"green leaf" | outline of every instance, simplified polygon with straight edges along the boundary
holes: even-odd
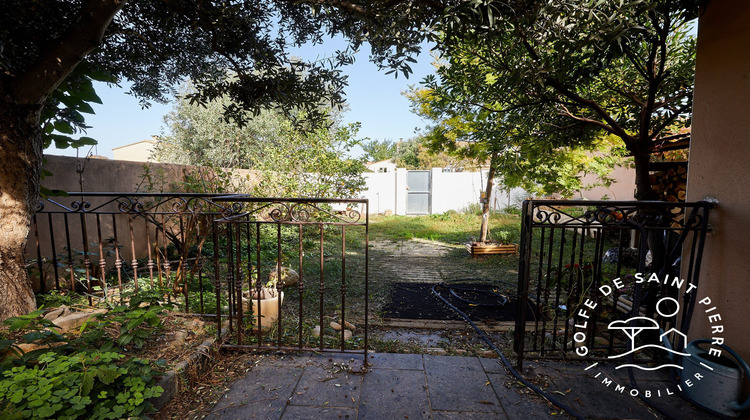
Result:
[[[64,121],[59,121],[54,122],[54,129],[59,132],[61,133],[68,134],[74,134],[74,130],[72,126],[68,123]]]
[[[95,378],[93,373],[89,372],[85,372],[82,379],[81,388],[81,393],[83,396],[87,396],[93,388],[94,384],[94,380]]]
[[[119,372],[117,368],[102,367],[96,370],[96,374],[101,382],[107,385],[111,384],[116,378],[120,376]]]

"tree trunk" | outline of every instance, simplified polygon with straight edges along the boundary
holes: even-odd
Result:
[[[659,198],[651,186],[649,170],[650,154],[648,151],[644,152],[636,150],[630,150],[633,154],[635,166],[635,186],[636,190],[635,195],[636,200],[640,201],[649,200],[655,200]]]
[[[37,307],[31,282],[25,268],[26,246],[31,224],[32,217],[39,199],[39,185],[42,157],[42,143],[39,125],[39,113],[42,105],[19,105],[0,100],[0,162],[4,162],[0,167],[0,320],[28,313]]]
[[[485,196],[485,201],[482,207],[482,217],[479,242],[484,244],[487,240],[489,229],[489,219],[493,185],[494,185],[495,168],[495,164],[497,153],[493,151],[490,161],[490,167],[488,173],[488,178],[486,183]]]

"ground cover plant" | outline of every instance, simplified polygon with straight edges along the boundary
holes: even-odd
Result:
[[[154,409],[148,399],[160,396],[164,389],[156,385],[157,378],[175,362],[175,353],[186,349],[172,349],[172,343],[165,339],[181,322],[168,314],[169,306],[162,305],[163,292],[143,290],[125,297],[127,303],[120,305],[93,312],[74,312],[91,316],[80,327],[68,329],[58,327],[53,320],[44,317],[55,311],[54,304],[69,305],[74,308],[88,307],[87,298],[70,293],[56,293],[40,297],[40,309],[29,314],[7,319],[0,330],[0,418],[144,418]],[[188,327],[194,330],[191,334],[200,340],[200,335],[196,332],[202,324],[198,321]],[[58,311],[69,306],[59,306]]]

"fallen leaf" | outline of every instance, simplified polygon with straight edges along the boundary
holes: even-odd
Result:
[[[477,401],[480,402],[478,403],[490,405],[494,405],[494,403],[486,400]]]

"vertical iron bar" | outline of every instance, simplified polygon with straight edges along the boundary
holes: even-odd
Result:
[[[150,233],[148,221],[144,216],[144,225],[147,243],[148,258],[147,265],[149,272],[149,285],[152,290],[154,286],[154,273],[155,263],[153,259],[152,248],[155,250],[158,245],[158,228],[155,228],[155,243],[152,244],[150,240]],[[137,276],[136,279],[135,290],[138,290]]]
[[[346,226],[342,224],[341,228],[342,240],[342,244],[341,283],[341,351],[345,350],[345,340],[346,322],[345,318],[346,308]]]
[[[282,280],[281,275],[281,223],[277,221],[277,259],[276,263],[277,277],[276,287],[277,303],[277,323],[278,327],[277,329],[278,347],[282,347],[282,324],[281,301],[281,284]]]
[[[228,308],[229,330],[230,334],[234,331],[233,318],[235,309],[233,300],[234,280],[234,273],[235,267],[234,263],[233,248],[233,225],[231,222],[227,224],[227,236],[226,234],[227,242],[227,286]]]
[[[242,330],[243,326],[242,319],[243,302],[242,297],[242,258],[241,254],[242,250],[241,241],[241,225],[237,225],[235,230],[236,244],[235,250],[236,254],[235,273],[235,278],[236,278],[234,287],[236,311],[237,339],[238,345],[242,345]]]
[[[132,214],[128,213],[128,223],[130,238],[131,255],[132,259],[131,261],[131,265],[133,272],[133,278],[136,291],[137,290],[138,280],[138,276],[137,272],[138,268],[138,263],[136,255],[134,232],[133,221]],[[145,247],[150,248],[150,244],[147,242]]]
[[[257,328],[258,340],[257,344],[260,349],[262,340],[262,331],[260,321],[262,316],[261,309],[261,292],[262,288],[260,278],[261,280],[261,251],[260,234],[261,224],[256,222],[256,279],[255,283],[256,295],[256,305],[257,319],[255,320]]]
[[[87,234],[87,228],[85,220],[84,213],[80,213],[80,220],[82,228],[82,237],[84,257],[85,275],[86,275],[87,289],[89,305],[93,305],[93,302],[91,293],[92,289],[91,282],[91,262],[89,258],[89,250]]]
[[[323,350],[323,336],[324,326],[323,322],[324,308],[324,294],[325,290],[324,279],[324,239],[323,224],[321,223],[319,224],[320,234],[320,274],[319,297],[319,310],[320,332],[320,350]]]
[[[365,205],[364,209],[366,217],[365,222],[365,292],[364,335],[364,368],[367,369],[368,365],[368,331],[369,309],[369,200]]]
[[[522,217],[521,244],[519,263],[519,281],[517,291],[518,302],[519,302],[514,334],[514,348],[518,357],[517,365],[518,369],[522,371],[524,355],[524,344],[526,328],[526,310],[528,298],[529,266],[531,258],[531,251],[530,242],[533,206],[533,201],[524,200],[522,207]]]
[[[171,270],[171,262],[169,258],[168,251],[168,246],[169,242],[167,236],[166,228],[165,215],[163,214],[161,215],[162,225],[163,257],[164,259],[162,263],[164,270],[164,282],[160,274],[160,287],[165,288],[165,281],[168,287],[171,282],[170,278]],[[168,296],[172,294],[169,292]]]
[[[64,215],[64,222],[66,241],[67,250],[68,258],[68,267],[70,274],[71,290],[74,294],[76,291],[75,272],[71,246],[69,225],[68,216],[67,212]]]
[[[102,238],[101,229],[100,214],[98,213],[96,214],[97,236],[98,240],[99,260],[100,275],[101,283],[101,287],[104,294],[104,298],[106,302],[108,291],[106,281],[106,262],[104,252],[103,242]]]
[[[304,318],[303,313],[303,295],[304,291],[303,274],[303,239],[302,226],[301,222],[298,226],[299,254],[298,288],[299,300],[299,312],[298,335],[298,346],[301,350],[303,339],[303,322]]]
[[[48,213],[48,219],[50,238],[51,247],[52,255],[52,262],[54,273],[55,282],[55,286],[56,290],[60,290],[59,274],[58,269],[58,262],[56,250],[55,237],[53,225],[52,220],[52,213]]]
[[[563,342],[563,352],[567,352],[568,349],[567,344],[567,340],[569,333],[569,324],[566,320],[570,319],[572,302],[575,302],[576,293],[572,293],[569,291],[565,301],[566,303]],[[580,264],[579,266],[579,270],[575,270],[575,264],[576,248],[578,237],[578,229],[574,227],[572,235],[572,242],[570,258],[570,269],[576,271],[576,286],[578,286],[580,282]],[[557,316],[555,319],[554,327],[557,331]],[[569,284],[567,288],[571,288]],[[571,300],[571,293],[573,297]]]
[[[120,300],[120,304],[124,303],[123,302],[122,289],[122,261],[120,257],[119,249],[119,245],[117,232],[116,215],[112,213],[112,218],[114,238],[115,260],[115,266],[117,274],[118,282],[118,287]]]
[[[35,213],[33,219],[35,240],[36,244],[37,256],[37,262],[39,274],[40,293],[44,294],[46,291],[46,279],[44,275],[43,266],[43,261],[42,257],[40,241],[39,236],[37,218]]]
[[[185,232],[184,214],[180,211],[179,215],[181,244],[183,249],[179,250],[180,254],[180,260],[175,281],[178,282],[177,286],[182,288],[185,301],[184,308],[185,313],[189,312],[188,282],[186,266],[187,262],[188,243],[187,242]],[[189,216],[187,225],[190,226],[191,216],[190,214]],[[181,287],[177,280],[181,278]]]
[[[541,292],[542,278],[542,274],[544,270],[544,263],[545,239],[546,229],[542,228],[539,242],[540,246],[539,259],[537,271],[538,272],[536,290],[536,298],[537,306],[539,305]],[[534,334],[533,338],[532,351],[537,351],[538,334]],[[535,317],[534,327],[534,331],[537,332],[539,328],[539,319]],[[544,331],[541,332],[544,334]]]
[[[552,226],[549,230],[547,261],[547,270],[544,288],[544,293],[543,297],[545,304],[549,304],[550,294],[550,282],[552,277],[552,273],[551,269],[552,265],[552,258],[554,246],[555,229]],[[547,319],[542,315],[541,311],[537,310],[540,316],[538,318],[542,318],[542,328],[541,335],[542,339],[540,343],[541,347],[544,348],[544,337],[546,337],[546,331]],[[537,302],[537,308],[541,307],[542,297],[538,295]],[[535,334],[534,339],[534,350],[537,350],[536,341],[539,334]],[[537,327],[535,325],[535,331],[538,331]],[[534,323],[538,325],[538,320]]]
[[[560,302],[560,296],[562,292],[562,286],[563,276],[562,272],[563,266],[562,262],[563,262],[565,250],[565,245],[567,241],[566,229],[563,227],[559,228],[561,233],[558,260],[557,279],[555,287],[555,303],[551,310],[554,315],[552,337],[552,344],[550,350],[554,350],[554,345],[557,338],[557,314]],[[544,355],[544,347],[541,354]]]
[[[220,257],[221,247],[220,247],[218,231],[220,225],[215,221],[212,221],[214,250],[213,254],[214,262],[214,287],[216,299],[216,309],[217,331],[217,339],[220,340],[222,335],[221,330],[221,309],[220,296],[221,292],[220,287],[221,283],[220,276]]]

